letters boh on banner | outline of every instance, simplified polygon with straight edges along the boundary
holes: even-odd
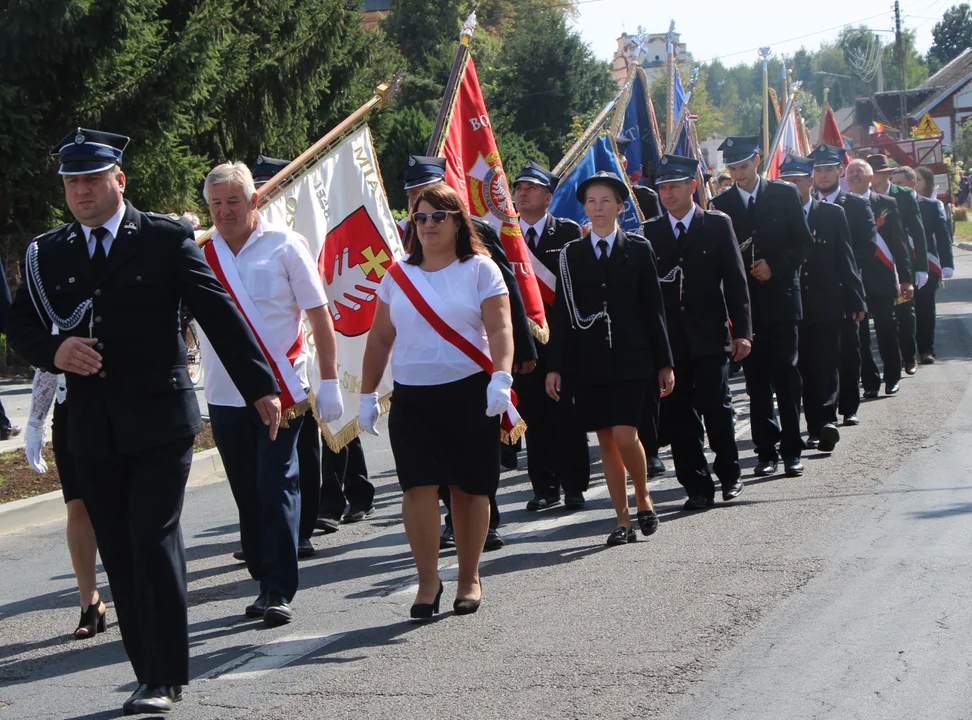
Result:
[[[446,160],[446,182],[465,198],[470,214],[490,223],[498,232],[506,254],[515,273],[528,317],[535,337],[544,343],[549,335],[540,291],[519,226],[518,215],[513,204],[507,179],[497,147],[472,59],[469,57],[457,94],[441,154]]]
[[[288,225],[307,239],[311,254],[317,261],[337,335],[338,375],[342,390],[345,412],[339,420],[325,425],[318,421],[328,446],[336,452],[360,433],[357,417],[361,378],[361,365],[368,333],[371,327],[377,302],[376,291],[389,266],[404,253],[381,179],[369,129],[365,125],[314,164],[306,166],[292,185],[288,186],[260,211],[273,224]],[[305,341],[311,354],[307,364],[308,379],[313,390],[321,381],[310,329],[305,319]],[[378,388],[382,411],[387,412],[392,387],[391,374],[387,371]]]

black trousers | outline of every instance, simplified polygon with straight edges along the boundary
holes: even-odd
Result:
[[[95,531],[99,551],[109,582],[124,646],[139,684],[186,685],[189,679],[188,599],[185,551],[180,521],[193,452],[193,437],[189,437],[136,453],[112,454],[107,457],[76,457],[78,480],[85,505]]]
[[[375,488],[368,478],[368,474],[363,447],[360,438],[355,438],[337,453],[333,452],[326,444],[322,444],[322,460],[321,464],[322,480],[319,516],[339,519],[347,506],[350,512],[365,511],[372,509],[375,493]]]
[[[12,426],[11,422],[6,415],[2,402],[0,402],[0,430],[9,430]]]
[[[239,512],[241,541],[249,573],[260,585],[260,593],[278,593],[290,602],[298,588],[297,545],[301,502],[297,453],[297,440],[303,421],[303,416],[291,420],[288,428],[280,428],[275,440],[271,441],[268,432],[254,406],[236,407],[209,405],[214,438]]]
[[[895,305],[895,316],[898,328],[898,335],[900,352],[904,364],[915,363],[918,357],[918,350],[916,340],[916,313],[914,301],[912,300],[905,303]]]
[[[800,326],[799,347],[799,368],[803,383],[803,403],[808,435],[812,437],[819,437],[821,428],[828,423],[836,424],[839,392],[841,359],[841,321],[825,322],[810,322],[802,321]]]
[[[670,443],[670,439],[667,435],[662,437],[662,424],[660,420],[660,393],[656,379],[649,380],[644,403],[642,417],[638,429],[638,434],[644,448],[647,459],[659,455],[659,450]]]
[[[850,318],[844,318],[840,323],[840,358],[838,412],[843,416],[856,415],[859,410],[861,399],[860,379],[861,375],[861,344],[859,323]]]
[[[877,296],[869,295],[867,300],[868,304],[868,317],[860,323],[860,335],[862,366],[861,373],[861,383],[865,391],[876,391],[880,388],[881,377],[873,357],[870,336],[870,323],[873,321],[877,338],[878,350],[884,366],[884,381],[886,385],[892,385],[900,381],[902,365],[894,307],[894,296]]]
[[[802,451],[800,420],[800,402],[802,394],[802,382],[798,368],[798,321],[787,322],[762,324],[755,326],[751,353],[743,362],[747,392],[750,397],[750,410],[753,439],[759,459],[764,462],[778,460],[780,454],[788,458],[799,458]],[[779,423],[773,402],[774,394],[779,411]]]
[[[515,388],[518,398],[518,409],[528,426],[525,436],[527,448],[528,474],[535,494],[542,497],[559,496],[562,488],[564,492],[583,492],[588,489],[590,478],[590,464],[587,434],[578,423],[568,380],[563,381],[560,402],[553,401],[545,392],[546,369],[540,362],[537,367],[532,373],[516,375]]]
[[[936,298],[940,283],[939,276],[930,272],[928,282],[920,289],[915,292],[914,303],[916,318],[916,346],[919,354],[934,354],[934,339],[936,320]]]
[[[315,529],[321,495],[322,464],[321,451],[321,438],[313,411],[309,410],[305,413],[297,441],[297,453],[299,473],[300,511],[298,534],[298,539],[310,539]]]
[[[714,485],[704,453],[704,430],[708,433],[709,445],[715,454],[713,469],[723,488],[731,487],[741,475],[728,390],[728,358],[721,354],[693,358],[679,359],[676,364],[676,385],[672,394],[661,400],[661,424],[667,428],[667,434],[670,440],[677,479],[689,496],[703,495],[709,497],[714,496]]]
[[[438,495],[443,504],[447,508],[447,513],[444,521],[446,526],[452,528],[451,507],[451,495],[449,486],[439,486]],[[497,502],[495,492],[489,496],[490,512],[489,528],[493,530],[498,529],[501,517]]]

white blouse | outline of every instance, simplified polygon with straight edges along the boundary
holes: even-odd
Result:
[[[390,274],[386,272],[377,291],[378,297],[389,306],[391,321],[396,331],[391,360],[392,376],[396,382],[404,385],[425,386],[451,383],[481,372],[481,368],[461,351],[443,338],[418,312]],[[443,269],[433,272],[421,271],[425,279],[449,306],[466,317],[469,323],[480,329],[485,341],[487,336],[481,310],[482,301],[492,297],[509,294],[499,267],[488,256],[476,255],[462,262],[457,260]]]

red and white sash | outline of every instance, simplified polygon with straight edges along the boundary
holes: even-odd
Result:
[[[927,254],[929,269],[942,280],[943,278],[942,268],[940,258],[929,251]]]
[[[536,256],[527,243],[526,247],[528,256],[535,275],[538,281],[538,285],[543,302],[549,307],[553,307],[555,298],[557,280],[556,275],[549,270]]]
[[[895,271],[895,265],[893,256],[886,242],[879,231],[876,235],[877,246],[877,250],[876,252],[878,259],[890,269]]]
[[[388,271],[417,311],[442,338],[457,348],[490,376],[494,371],[494,365],[486,352],[488,345],[482,336],[481,330],[474,327],[467,321],[455,313],[414,266],[396,262],[389,267]],[[513,405],[501,418],[501,430],[510,436],[512,443],[525,426],[516,410],[517,398],[515,392],[511,390]],[[450,318],[451,324],[444,318]]]
[[[223,286],[231,296],[253,332],[281,389],[280,399],[283,412],[307,399],[303,384],[294,369],[293,365],[301,354],[303,342],[303,334],[300,330],[295,341],[289,348],[276,347],[269,339],[270,335],[263,318],[255,304],[248,294],[238,273],[231,251],[223,239],[215,237],[204,246],[204,253],[208,263]]]

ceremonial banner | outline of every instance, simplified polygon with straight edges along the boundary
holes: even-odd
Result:
[[[519,226],[518,215],[514,207],[506,176],[498,150],[472,58],[466,55],[452,109],[444,129],[444,143],[439,152],[446,160],[446,181],[465,199],[470,214],[490,223],[497,231],[516,277],[533,333],[538,340],[545,343],[549,335],[540,291]]]
[[[627,171],[629,180],[633,183],[638,183],[642,178],[644,166],[656,166],[661,156],[662,144],[645,71],[639,66],[634,71],[625,95],[623,106],[618,108],[619,113],[623,112],[623,119],[616,134],[631,141],[624,154],[628,162]]]
[[[674,117],[678,119],[682,107],[686,101],[686,95],[683,88],[677,66],[676,65],[675,70],[674,109]],[[687,137],[686,128],[684,126],[673,130],[678,133],[679,139],[675,147],[674,154],[683,157],[687,157]]]
[[[404,253],[384,189],[369,128],[364,125],[297,173],[294,182],[271,194],[268,204],[259,211],[266,220],[276,225],[287,225],[306,238],[312,257],[317,261],[337,335],[338,376],[341,387],[345,411],[341,418],[325,425],[317,419],[328,446],[336,452],[361,433],[357,418],[361,381],[362,357],[375,312],[377,288],[388,267]],[[305,340],[309,353],[307,372],[311,389],[316,390],[320,381],[313,338],[305,318]],[[390,372],[386,372],[377,390],[383,412],[387,412],[392,388]]]
[[[607,134],[602,134],[591,143],[586,153],[572,166],[568,167],[557,186],[548,211],[555,217],[565,217],[575,220],[584,227],[590,222],[582,204],[576,199],[576,192],[579,185],[599,171],[611,171],[627,182],[613,139]],[[641,226],[644,220],[633,194],[631,193],[618,220],[618,225],[627,232],[641,233]]]
[[[799,126],[796,116],[796,109],[791,109],[783,120],[782,133],[773,157],[768,166],[767,175],[770,179],[778,179],[780,174],[780,167],[788,153],[801,156],[806,154],[800,137]]]

